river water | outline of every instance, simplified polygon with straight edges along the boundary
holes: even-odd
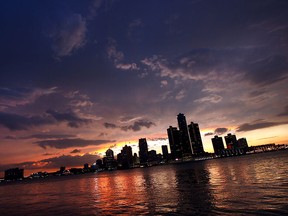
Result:
[[[218,159],[179,164],[129,170],[106,172],[74,176],[65,176],[57,178],[7,184],[0,184],[0,215],[120,215],[224,215],[288,215],[288,150],[284,151],[273,152],[230,158]]]

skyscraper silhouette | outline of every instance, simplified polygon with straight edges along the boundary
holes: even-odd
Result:
[[[114,155],[113,149],[112,151],[110,148],[106,151],[106,155],[103,159],[103,163],[105,168],[109,170],[114,169],[116,166]]]
[[[148,147],[147,143],[146,138],[142,138],[140,139],[139,140],[139,152],[140,164],[146,164],[148,161]]]
[[[212,141],[214,152],[217,155],[221,155],[222,150],[224,150],[224,145],[222,137],[218,137],[217,135],[215,136],[213,136],[215,137],[211,139]]]
[[[192,146],[193,154],[196,155],[202,155],[204,152],[201,136],[200,129],[199,130],[199,125],[196,123],[191,122],[188,126],[190,138]]]
[[[175,127],[170,126],[167,130],[167,131],[169,142],[171,154],[172,159],[181,158],[182,158],[182,150],[181,135],[179,130]]]
[[[123,169],[127,169],[133,166],[133,159],[132,150],[131,146],[128,146],[126,145],[122,148],[121,153],[120,152],[117,156],[118,166],[119,166]]]
[[[248,144],[246,138],[241,138],[239,139],[238,140],[238,148],[247,149],[248,149]]]
[[[236,135],[232,135],[231,133],[228,133],[226,137],[225,135],[225,140],[227,148],[228,149],[234,149],[238,148],[238,144],[237,140]]]
[[[163,159],[166,160],[168,159],[168,149],[167,145],[162,145],[161,147],[162,149]]]
[[[193,151],[189,134],[187,124],[185,115],[181,113],[180,112],[177,116],[178,125],[179,127],[181,140],[183,156],[191,156],[193,153]]]

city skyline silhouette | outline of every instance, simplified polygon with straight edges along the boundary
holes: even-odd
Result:
[[[170,126],[179,128],[176,116],[180,113],[185,113],[188,129],[197,132],[197,126],[189,123],[198,123],[201,135],[181,137],[187,143],[182,146],[183,154],[188,156],[193,142],[192,152],[215,152],[211,140],[215,135],[223,137],[229,133],[237,135],[237,139],[245,137],[249,145],[254,146],[271,143],[288,144],[287,128],[288,124],[287,82],[288,74],[287,19],[287,2],[282,0],[268,1],[234,1],[192,0],[176,1],[172,0],[146,1],[132,1],[95,0],[83,1],[54,0],[46,2],[30,0],[26,1],[2,1],[0,9],[0,24],[2,32],[0,41],[0,170],[17,167],[27,170],[43,170],[52,171],[66,164],[72,167],[78,167],[103,157],[107,149],[111,148],[117,154],[121,152],[123,145],[131,146],[133,152],[137,151],[139,138],[146,138],[150,149],[155,150],[157,154],[162,152],[162,145],[170,146],[166,128]]]

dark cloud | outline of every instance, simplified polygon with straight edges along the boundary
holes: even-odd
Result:
[[[5,136],[4,139],[16,140],[17,138],[18,137],[7,135],[9,136]]]
[[[136,121],[132,124],[124,126],[118,126],[112,123],[104,123],[105,128],[109,128],[114,129],[119,128],[124,131],[128,131],[130,130],[135,131],[139,131],[144,127],[149,128],[154,125],[155,126],[156,124],[150,121],[146,120],[138,120]]]
[[[80,153],[82,151],[78,149],[74,149],[74,150],[70,152],[71,154]]]
[[[32,127],[34,127],[46,125],[55,123],[56,122],[52,119],[46,116],[34,115],[36,116],[28,116],[28,117],[17,114],[8,113],[2,112],[0,112],[0,125],[1,125],[13,131],[18,130],[26,130]]]
[[[67,112],[63,112],[63,113],[52,110],[47,110],[45,115],[40,115],[22,116],[22,115],[3,112],[0,112],[0,125],[1,125],[11,130],[26,130],[32,127],[40,126],[44,125],[53,124],[57,122],[67,122],[68,127],[76,128],[90,123],[93,121],[92,119],[84,118],[79,117],[77,114],[71,111]]]
[[[274,55],[266,58],[254,61],[251,63],[247,64],[246,69],[246,77],[247,77],[253,81],[253,82],[258,84],[265,85],[277,82],[286,79],[288,76],[288,62],[286,56],[280,55]]]
[[[75,167],[83,166],[85,163],[92,164],[96,162],[96,160],[102,158],[98,155],[89,154],[85,154],[81,156],[79,155],[73,156],[69,155],[65,155],[49,158],[38,161],[22,162],[24,163],[13,164],[1,165],[0,167],[0,171],[4,171],[12,167],[16,167],[23,168],[26,170],[40,170],[45,171],[45,169],[58,169],[62,166],[64,166],[68,168]]]
[[[278,116],[288,116],[288,105],[284,108],[284,112],[279,113]]]
[[[121,128],[120,126],[121,130],[126,131],[130,130],[135,131],[140,131],[143,127],[150,128],[151,126],[155,126],[156,124],[150,121],[146,120],[137,120],[139,121],[135,121],[132,125],[125,126],[121,126]]]
[[[42,134],[34,134],[27,136],[20,137],[12,136],[6,136],[3,138],[8,139],[35,139],[33,138],[38,139],[56,139],[71,138],[76,137],[76,135],[70,134],[48,134],[44,133]]]
[[[226,128],[217,128],[214,130],[214,134],[221,135],[227,132],[229,130]]]
[[[46,165],[42,168],[59,168],[60,166],[73,167],[83,166],[86,163],[91,164],[95,163],[97,159],[101,159],[99,155],[87,154],[82,155],[84,156],[76,155],[77,156],[64,155],[57,157],[50,158],[42,160],[41,161],[42,163],[46,163]]]
[[[1,101],[5,99],[4,98],[7,100],[20,100],[26,97],[33,92],[33,90],[29,88],[0,88],[0,95]]]
[[[22,137],[19,138],[26,139],[33,139],[31,138],[40,139],[60,139],[69,138],[76,137],[76,135],[66,134],[33,134],[33,135]]]
[[[270,122],[260,121],[256,121],[258,122],[246,123],[245,123],[237,127],[236,131],[238,132],[255,130],[265,128],[281,125],[288,124],[288,122]]]
[[[50,153],[45,153],[41,155],[46,156],[51,156],[56,154]]]
[[[88,140],[77,138],[75,139],[62,139],[44,140],[35,142],[37,145],[45,149],[48,147],[59,149],[64,149],[72,147],[83,147],[91,145],[98,146],[96,145],[101,145],[106,143],[115,142],[113,139],[113,141],[109,140]]]
[[[204,134],[204,136],[211,136],[216,134],[217,135],[221,135],[227,132],[229,130],[226,128],[217,128],[213,131],[215,132],[209,132]]]
[[[80,127],[80,126],[88,124],[92,122],[92,120],[91,119],[81,118],[75,113],[71,111],[62,113],[57,111],[51,110],[47,110],[46,113],[50,114],[56,121],[61,122],[67,122],[67,124],[69,127],[76,128]]]
[[[107,133],[102,132],[97,136],[104,137],[102,136],[107,136],[109,134]]]
[[[207,132],[209,133],[205,133],[204,136],[210,136],[215,134],[212,132]]]
[[[25,105],[31,103],[32,103],[38,98],[42,96],[51,94],[56,92],[57,91],[57,87],[47,88],[46,89],[42,88],[27,88],[21,87],[23,88],[18,87],[20,88],[0,88],[0,107],[8,108],[9,107],[14,107],[20,105]]]
[[[118,127],[114,124],[112,123],[111,123],[105,123],[103,124],[105,128],[109,128],[114,129]]]

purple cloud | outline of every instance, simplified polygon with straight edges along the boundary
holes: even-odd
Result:
[[[68,127],[77,128],[83,125],[91,123],[92,121],[91,119],[81,118],[75,113],[71,111],[67,112],[62,112],[62,113],[57,111],[51,110],[47,110],[46,113],[50,114],[56,121],[61,122],[67,122]]]
[[[207,132],[209,133],[205,133],[204,136],[210,136],[215,134],[212,132]]]
[[[4,171],[12,167],[16,167],[23,168],[29,170],[37,170],[41,169],[41,170],[45,171],[45,169],[60,169],[58,168],[62,166],[71,167],[76,167],[83,166],[85,163],[92,164],[96,162],[96,160],[102,158],[98,155],[89,154],[85,154],[81,156],[79,155],[74,156],[68,155],[63,155],[37,161],[31,161],[15,164],[0,165],[0,171]]]
[[[36,116],[24,116],[17,114],[8,113],[0,112],[0,125],[1,125],[11,130],[11,131],[22,130],[26,130],[33,127],[41,126],[55,123],[56,122],[52,119],[46,116],[34,115]]]
[[[228,128],[217,128],[214,130],[214,134],[221,135],[227,132],[228,130]]]
[[[82,151],[78,149],[75,149],[70,152],[71,154],[80,153]]]
[[[76,139],[59,139],[45,140],[34,142],[36,144],[44,149],[45,149],[48,147],[59,149],[64,149],[72,147],[83,147],[87,146],[92,145],[96,146],[112,142],[115,142],[115,140],[87,140],[79,138],[74,138]]]
[[[156,124],[150,121],[146,120],[137,120],[139,121],[135,121],[132,125],[125,126],[121,126],[121,128],[120,126],[121,130],[126,131],[130,130],[135,131],[140,131],[143,127],[150,128],[151,126],[155,126]]]
[[[241,124],[241,125],[237,127],[236,131],[239,132],[244,131],[248,131],[260,129],[265,128],[281,125],[288,124],[287,120],[286,122],[268,122],[262,121],[264,122],[257,122],[247,123]]]

